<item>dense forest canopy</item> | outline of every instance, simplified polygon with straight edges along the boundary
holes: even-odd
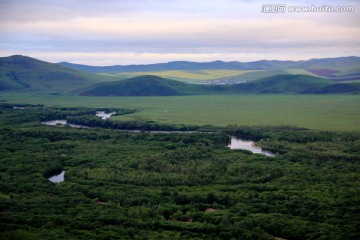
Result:
[[[359,239],[360,219],[360,132],[322,132],[287,126],[263,127],[229,126],[225,128],[162,125],[152,122],[123,122],[93,117],[96,110],[116,111],[119,115],[136,111],[129,109],[52,108],[43,106],[22,105],[19,110],[8,104],[0,104],[0,239],[252,239]],[[274,158],[241,150],[230,150],[227,146],[231,136],[239,136],[254,140],[261,146],[276,153]],[[88,129],[77,129],[66,126],[44,126],[40,121],[62,119],[92,127]],[[57,184],[48,181],[48,177],[65,169],[65,181]],[[192,130],[187,133],[152,133],[148,130]],[[117,130],[135,128],[143,131],[136,133]]]

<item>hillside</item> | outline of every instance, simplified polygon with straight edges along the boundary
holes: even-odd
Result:
[[[96,74],[81,71],[23,56],[16,55],[14,56],[0,58],[0,91],[54,92],[59,93],[74,93],[82,95],[101,96],[165,96],[188,95],[252,93],[251,94],[281,93],[302,94],[306,93],[321,94],[352,93],[360,92],[360,86],[357,82],[358,67],[345,67],[343,71],[324,69],[311,69],[315,73],[324,75],[324,78],[308,75],[313,73],[300,69],[276,70],[263,71],[259,70],[227,70],[175,71],[168,71],[168,75],[164,77],[147,74],[139,76],[129,77],[125,79],[116,75]],[[330,65],[339,65],[346,63],[350,64],[356,62],[358,58],[343,58],[339,64],[340,58],[324,60],[312,60],[311,62],[317,64],[324,62]],[[174,80],[170,77],[174,72],[178,74],[184,73],[185,78],[198,78],[198,83],[206,84],[192,84]],[[227,85],[209,84],[209,80],[201,82],[199,80],[207,78],[212,75],[218,81]],[[212,63],[212,67],[219,65],[224,66],[228,63],[216,61]],[[177,68],[185,67],[189,62],[177,62]],[[259,61],[263,67],[270,65],[269,61]],[[270,61],[275,66],[280,61]],[[198,67],[206,63],[194,63]],[[291,61],[286,61],[285,65],[289,65]],[[136,71],[136,75],[142,73]],[[303,61],[303,66],[307,61]],[[238,82],[247,81],[244,83]]]
[[[188,95],[193,95],[208,94],[222,92],[226,92],[227,87],[219,86],[212,86],[193,84],[189,84],[173,80],[150,75],[145,75],[124,80],[112,82],[96,84],[86,89],[81,89],[77,91],[80,95],[101,96],[165,96]]]
[[[181,82],[156,76],[149,75],[145,75],[124,80],[112,82],[96,84],[87,88],[76,90],[77,94],[92,96],[167,96],[190,95],[225,94],[267,94],[271,93],[276,94],[321,94],[352,93],[360,91],[359,85],[350,83],[334,84],[329,80],[321,78],[305,75],[280,75],[268,77],[246,83],[227,85],[213,85],[191,84]]]
[[[265,60],[250,62],[239,62],[235,61],[227,62],[221,61],[203,62],[176,61],[164,63],[141,65],[125,65],[103,66],[92,66],[63,62],[59,63],[60,65],[79,70],[95,73],[108,73],[131,72],[167,71],[172,70],[239,70],[270,70],[293,69],[327,69],[347,67],[352,66],[356,67],[360,65],[360,57],[340,57],[336,58],[313,59],[305,61],[285,61]]]
[[[249,93],[310,93],[316,90],[331,84],[332,83],[328,80],[316,77],[305,75],[277,75],[260,79],[244,84],[239,84],[235,86],[235,87],[238,92]]]
[[[351,93],[360,93],[360,83],[341,83],[337,84],[332,84],[316,90],[315,90],[310,93],[323,94],[332,94]]]
[[[279,75],[262,78],[254,81],[242,84],[238,84],[234,85],[232,91],[239,93],[269,94],[330,94],[353,93],[360,93],[360,84],[356,83],[335,83],[327,79],[307,75],[299,74],[294,75],[288,74],[282,74],[284,75]]]
[[[111,81],[112,78],[104,76],[82,72],[59,65],[24,56],[15,55],[13,56],[0,58],[0,91],[18,90],[27,91],[42,91],[65,92],[89,85],[101,81]]]

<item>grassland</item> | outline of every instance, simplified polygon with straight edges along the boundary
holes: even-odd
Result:
[[[165,78],[170,78],[175,80],[197,82],[199,81],[215,79],[227,77],[232,77],[248,73],[264,72],[260,70],[170,70],[168,71],[160,71],[138,72],[127,72],[112,74],[100,74],[103,75],[115,77],[119,77],[123,79],[129,78],[142,75],[152,75],[159,76]]]
[[[116,77],[120,79],[125,79],[143,75],[153,75],[176,80],[186,82],[196,83],[202,81],[230,80],[252,81],[261,78],[282,74],[301,74],[313,76],[318,76],[304,69],[285,69],[283,70],[178,70],[158,71],[136,72],[107,73],[99,73],[99,75],[112,77]]]
[[[118,79],[108,76],[101,76],[94,74],[79,71],[51,63],[38,60],[33,58],[16,55],[17,56],[5,57],[0,57],[0,90],[10,90],[26,89],[26,91],[32,91],[37,92],[46,91],[51,92],[65,92],[100,82],[114,81]]]
[[[132,108],[142,110],[136,113],[124,116],[117,116],[116,119],[123,120],[145,120],[156,121],[162,123],[171,123],[203,125],[209,124],[220,126],[225,126],[229,124],[248,125],[290,125],[312,129],[323,130],[348,131],[360,130],[360,96],[356,95],[239,95],[186,96],[166,97],[84,97],[65,95],[58,95],[54,96],[43,94],[36,95],[32,94],[8,93],[4,93],[0,96],[0,100],[5,100],[12,103],[19,103],[42,104],[56,106],[66,106],[73,107],[78,106]]]

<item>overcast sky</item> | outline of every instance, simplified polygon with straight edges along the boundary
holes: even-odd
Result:
[[[291,1],[277,0],[163,0],[51,0],[0,0],[0,56],[7,56],[17,54],[25,55],[52,62],[66,61],[92,65],[134,64],[155,63],[181,60],[196,61],[211,61],[215,60],[232,61],[252,61],[265,59],[290,60],[345,56],[360,56],[360,0]],[[354,12],[338,13],[323,12],[319,13],[307,12],[262,13],[263,4],[275,4],[290,6],[354,6]]]

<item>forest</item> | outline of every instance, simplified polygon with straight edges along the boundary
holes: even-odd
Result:
[[[102,120],[94,115],[97,110],[116,111],[118,115],[133,113],[137,109],[110,109],[47,107],[42,105],[19,105],[15,110],[12,104],[1,103],[0,111],[0,239],[254,239],[360,239],[360,132],[338,132],[309,130],[292,126],[246,126],[230,125],[226,127],[174,125],[153,122]],[[276,153],[276,157],[269,157],[244,150],[231,150],[227,147],[231,136],[254,140],[261,147]],[[85,125],[90,129],[79,129],[68,126],[44,126],[41,121],[65,119],[70,123]],[[65,181],[58,183],[49,182],[48,177],[65,170]],[[162,131],[176,131],[171,133],[151,132],[155,130]],[[141,130],[136,132],[118,130]]]

